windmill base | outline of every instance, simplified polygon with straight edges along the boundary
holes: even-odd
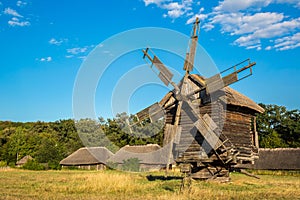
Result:
[[[201,180],[214,180],[220,182],[226,182],[230,181],[229,170],[225,167],[217,166],[202,166],[200,167],[192,167],[190,176],[192,177],[190,178]]]

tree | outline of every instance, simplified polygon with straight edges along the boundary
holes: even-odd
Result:
[[[294,110],[288,111],[285,106],[270,105],[258,104],[265,109],[265,112],[257,116],[257,129],[259,136],[260,147],[265,148],[290,147],[300,147],[300,110]]]
[[[101,125],[98,121],[90,119],[81,119],[75,123],[76,125],[77,131],[80,138],[84,146],[91,147],[102,146],[107,148],[113,152],[115,152],[117,149],[105,132],[102,129]]]

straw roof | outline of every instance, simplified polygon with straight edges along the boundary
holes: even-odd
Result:
[[[22,159],[21,159],[18,161],[17,161],[16,165],[23,165],[28,162],[28,161],[34,159],[29,155],[24,156]]]
[[[300,148],[278,148],[274,149],[259,149],[259,158],[255,163],[254,168],[257,169],[284,170],[299,170],[300,168]]]
[[[260,113],[264,113],[264,109],[249,98],[233,89],[229,87],[225,87],[225,96],[220,97],[221,100],[230,105],[232,105],[251,109]]]
[[[168,158],[167,156],[169,152],[167,148],[161,148],[159,145],[155,144],[147,144],[149,145],[145,145],[131,146],[127,145],[122,148],[113,156],[108,160],[110,162],[122,164],[125,160],[132,158],[138,158],[140,162],[140,164],[149,164],[154,165],[163,164],[167,164]]]
[[[106,164],[107,160],[108,159],[114,154],[106,148],[104,147],[85,147],[79,149],[60,162],[61,165],[83,165],[96,164],[103,163],[101,164]]]

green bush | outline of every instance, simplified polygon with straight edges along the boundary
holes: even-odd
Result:
[[[7,162],[5,161],[0,161],[0,167],[7,167]]]
[[[139,159],[137,158],[130,158],[126,160],[123,160],[123,163],[122,170],[126,171],[130,171],[137,172],[140,170],[140,166]]]
[[[8,166],[12,168],[16,167],[15,166],[15,162],[9,162]]]
[[[117,169],[118,167],[118,163],[111,162],[107,162],[106,166],[110,169]]]
[[[49,161],[48,164],[48,168],[51,169],[56,170],[60,170],[61,168],[61,166],[58,161]]]
[[[33,170],[45,170],[45,166],[44,166],[36,161],[34,160],[28,160],[22,167],[22,169]]]

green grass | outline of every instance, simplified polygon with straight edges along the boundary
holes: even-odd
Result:
[[[13,169],[0,170],[0,199],[140,199],[144,200],[151,199],[211,199],[215,200],[220,199],[300,199],[300,174],[286,175],[279,174],[277,175],[259,175],[262,179],[256,179],[237,173],[231,173],[231,182],[225,183],[193,181],[191,189],[180,192],[179,189],[181,184],[181,180],[176,178],[165,180],[160,179],[165,173],[129,173],[114,171],[81,171],[77,170],[47,171],[29,171]],[[177,178],[180,174],[176,173],[172,175]],[[152,175],[151,181],[146,178]]]

